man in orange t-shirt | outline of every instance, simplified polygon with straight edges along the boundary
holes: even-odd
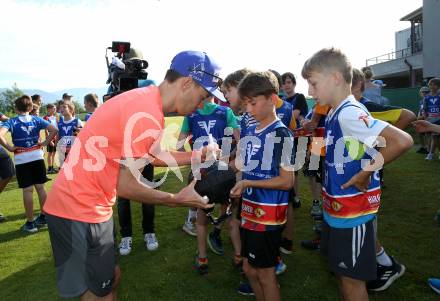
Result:
[[[201,101],[211,94],[221,100],[225,100],[218,88],[220,83],[218,75],[219,68],[206,53],[193,51],[184,51],[175,56],[163,82],[159,86],[135,89],[116,96],[109,100],[99,107],[75,140],[67,159],[48,196],[44,209],[47,216],[49,231],[57,272],[57,283],[60,295],[66,298],[81,297],[81,300],[94,300],[99,297],[105,300],[113,300],[120,275],[120,271],[116,261],[113,217],[113,207],[117,196],[150,204],[207,208],[212,206],[194,190],[195,181],[176,194],[155,190],[153,182],[146,184],[144,179],[140,180],[140,170],[148,163],[158,166],[187,165],[191,163],[193,156],[192,152],[162,151],[160,147],[161,130],[164,126],[164,113],[174,112],[180,115],[186,115],[194,111]],[[198,156],[204,155],[209,150],[205,149]],[[210,152],[216,148],[208,147]]]

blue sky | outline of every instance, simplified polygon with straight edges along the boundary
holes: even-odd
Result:
[[[368,1],[338,0],[331,1],[321,0],[296,1],[282,0],[256,0],[252,1],[236,0],[211,1],[205,0],[140,0],[116,1],[112,0],[90,1],[57,1],[3,0],[2,5],[2,16],[0,20],[0,87],[9,87],[15,82],[20,88],[32,88],[50,91],[78,87],[100,87],[104,85],[107,77],[104,55],[106,47],[111,45],[112,40],[130,41],[134,47],[139,48],[149,62],[150,78],[160,82],[175,54],[182,50],[203,50],[213,56],[223,67],[223,76],[232,71],[245,67],[260,70],[272,68],[280,72],[291,71],[299,76],[304,60],[323,47],[334,46],[339,47],[345,51],[356,67],[364,67],[365,59],[394,51],[394,32],[409,27],[409,23],[398,21],[401,17],[421,6],[423,0],[372,0]],[[307,84],[299,79],[298,88],[306,93]]]

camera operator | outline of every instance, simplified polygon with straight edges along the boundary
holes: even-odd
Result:
[[[190,165],[195,156],[203,159],[207,153],[219,148],[208,146],[197,152],[164,151],[160,147],[160,134],[164,127],[164,114],[175,112],[182,117],[194,111],[199,104],[211,94],[218,98],[225,99],[219,89],[218,66],[206,53],[194,51],[184,51],[175,56],[163,82],[157,87],[151,86],[146,88],[134,89],[116,96],[99,107],[77,137],[67,161],[54,183],[43,208],[46,213],[57,273],[57,282],[60,296],[69,298],[81,296],[82,300],[111,299],[116,296],[116,290],[120,276],[120,270],[116,260],[112,208],[116,200],[116,196],[151,204],[204,208],[210,208],[209,200],[196,193],[194,189],[195,180],[176,194],[153,189],[141,182],[139,170],[145,165],[145,154],[154,166]]]
[[[130,200],[122,197],[117,198],[118,219],[120,228],[121,241],[119,247],[119,253],[124,256],[130,254],[132,250],[132,218]],[[147,250],[152,251],[156,250],[159,246],[155,232],[155,205],[151,204],[142,203],[142,228]],[[125,62],[129,60],[143,60],[143,54],[137,49],[131,47],[130,51],[123,56]],[[149,164],[142,170],[142,176],[149,181],[153,181],[154,175],[154,165]],[[137,87],[147,87],[156,84],[153,80],[146,79],[137,79]],[[109,86],[108,94],[112,95],[112,93],[119,91],[113,91],[114,85]]]

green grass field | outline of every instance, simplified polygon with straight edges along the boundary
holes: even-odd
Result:
[[[440,276],[439,252],[440,248],[440,228],[433,219],[435,213],[440,207],[440,161],[425,162],[424,157],[412,151],[386,168],[385,179],[388,188],[383,190],[382,207],[379,216],[379,236],[387,251],[407,267],[407,273],[385,292],[370,294],[370,300],[440,300],[438,296],[427,285],[427,277]],[[160,246],[156,252],[147,252],[142,237],[140,207],[139,203],[133,203],[134,240],[132,253],[128,257],[120,258],[122,277],[119,293],[119,300],[253,300],[237,295],[236,289],[241,279],[231,266],[232,250],[225,228],[223,232],[226,254],[222,257],[210,253],[210,274],[200,277],[192,267],[196,253],[196,240],[180,231],[187,212],[184,208],[174,208],[158,207],[156,211],[156,229]],[[42,230],[33,235],[24,235],[19,229],[24,221],[24,216],[21,193],[14,179],[0,196],[0,210],[9,219],[0,225],[0,300],[58,300],[55,282],[55,273],[47,229]],[[279,278],[283,300],[338,300],[336,282],[327,269],[326,263],[319,253],[304,250],[298,245],[301,239],[313,238],[312,223],[309,213],[311,202],[307,179],[300,177],[302,207],[295,212],[295,250],[293,254],[284,258],[289,270]],[[171,175],[161,189],[176,193],[184,184]],[[164,169],[156,169],[157,176],[163,173]],[[182,168],[185,177],[189,169]],[[39,211],[35,194],[36,213]],[[50,190],[52,181],[45,187]]]

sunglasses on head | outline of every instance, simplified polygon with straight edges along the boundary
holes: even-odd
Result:
[[[190,68],[189,71],[192,72],[200,72],[210,76],[217,80],[215,81],[216,87],[221,88],[221,87],[223,83],[223,79],[220,77],[214,74],[208,72],[199,68]]]

